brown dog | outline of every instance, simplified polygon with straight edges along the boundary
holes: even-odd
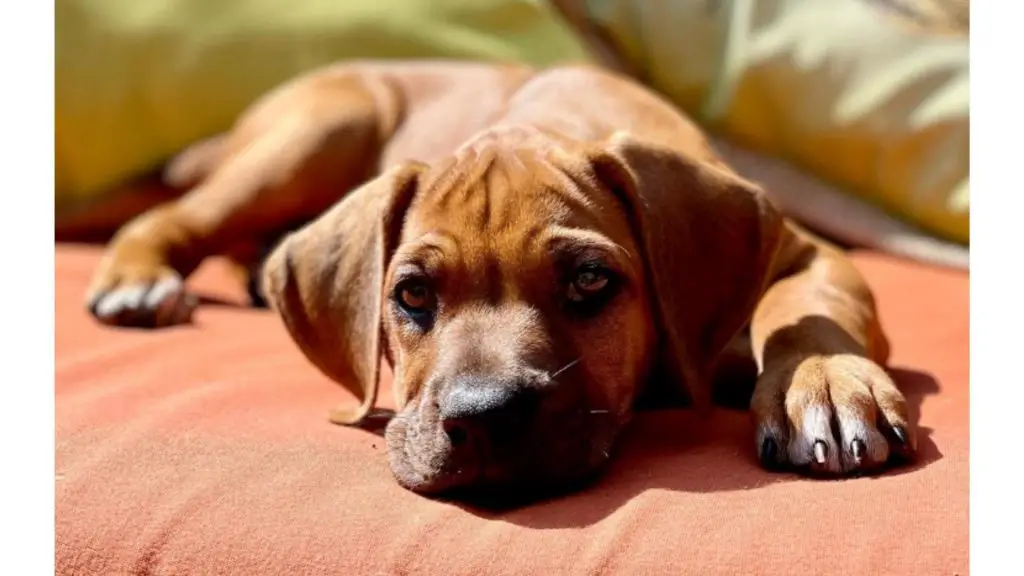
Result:
[[[188,193],[131,221],[113,240],[88,294],[89,309],[104,323],[156,327],[187,321],[193,306],[182,282],[207,256],[224,253],[252,266],[257,243],[309,222],[278,245],[263,267],[264,293],[309,361],[362,398],[360,406],[333,413],[335,423],[358,424],[375,404],[381,355],[394,367],[397,413],[386,430],[389,463],[399,483],[422,494],[461,488],[557,487],[587,477],[604,463],[639,394],[679,388],[696,408],[707,406],[711,381],[726,359],[753,356],[759,374],[751,406],[756,425],[756,447],[763,465],[837,475],[877,469],[895,455],[910,457],[916,444],[903,397],[880,365],[888,354],[869,288],[843,254],[785,222],[760,189],[718,161],[697,128],[666,102],[626,78],[581,66],[535,72],[526,68],[476,64],[358,62],[324,68],[287,83],[252,105],[229,134],[195,146],[169,166],[169,179],[191,188]]]

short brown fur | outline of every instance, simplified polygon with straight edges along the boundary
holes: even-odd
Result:
[[[334,410],[333,422],[359,424],[375,405],[381,356],[394,367],[397,414],[387,429],[389,462],[400,483],[425,494],[472,486],[549,486],[583,478],[604,464],[642,389],[675,386],[698,409],[706,407],[724,349],[754,358],[759,375],[750,409],[757,427],[755,445],[763,464],[836,475],[878,469],[895,455],[912,456],[915,441],[903,397],[881,366],[888,353],[869,288],[843,254],[782,217],[757,185],[738,176],[717,158],[698,128],[662,99],[622,76],[582,66],[535,72],[524,67],[474,64],[355,62],[318,70],[285,84],[255,103],[228,134],[199,144],[170,166],[170,178],[193,185],[185,195],[131,220],[114,238],[90,288],[87,301],[104,323],[158,327],[187,321],[194,306],[182,282],[205,257],[219,253],[252,260],[252,246],[300,224],[273,252],[264,264],[264,292],[301,350],[319,369],[354,392],[361,402]],[[488,433],[461,449],[450,424],[464,406],[451,397],[483,389],[537,393],[542,406],[523,423]],[[607,301],[584,314],[565,295],[592,260],[615,281]],[[427,316],[415,316],[395,298],[410,278],[428,283],[436,305]]]

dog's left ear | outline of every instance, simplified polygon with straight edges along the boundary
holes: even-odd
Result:
[[[263,292],[274,310],[281,316],[290,335],[308,359],[328,377],[346,387],[360,399],[359,406],[338,408],[331,412],[331,422],[351,426],[361,422],[376,403],[381,358],[383,283],[388,264],[397,244],[405,213],[415,194],[424,165],[411,163],[394,168],[351,192],[332,208],[303,228],[285,238],[271,254],[264,265],[262,277]]]
[[[736,175],[723,166],[688,157],[652,143],[642,142],[621,132],[588,153],[591,168],[600,183],[612,189],[626,205],[636,237],[644,253],[653,310],[658,316],[660,339],[659,361],[673,379],[685,385],[690,402],[700,410],[709,405],[711,371],[718,355],[750,318],[765,288],[784,223],[760,188]]]

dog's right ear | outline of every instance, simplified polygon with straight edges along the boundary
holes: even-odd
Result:
[[[324,374],[353,392],[360,400],[358,407],[337,409],[331,412],[331,422],[347,425],[359,424],[376,403],[381,358],[383,286],[386,270],[397,243],[405,213],[415,194],[424,165],[411,163],[390,170],[352,192],[313,222],[285,238],[266,260],[262,275],[263,294],[281,317],[290,335],[308,359]]]

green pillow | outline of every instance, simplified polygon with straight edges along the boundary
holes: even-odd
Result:
[[[242,110],[266,90],[302,72],[333,61],[357,58],[447,58],[519,61],[541,66],[569,60],[589,60],[584,47],[546,1],[532,0],[56,0],[56,201],[58,213],[100,196],[125,179],[147,171],[196,140],[226,130]]]
[[[733,142],[784,159],[826,181],[840,185],[853,196],[875,204],[938,237],[966,245],[969,239],[969,39],[965,36],[927,34],[898,23],[865,0],[731,0],[727,1],[579,0],[584,5],[590,21],[608,31],[615,44],[650,83],[714,131]]]

